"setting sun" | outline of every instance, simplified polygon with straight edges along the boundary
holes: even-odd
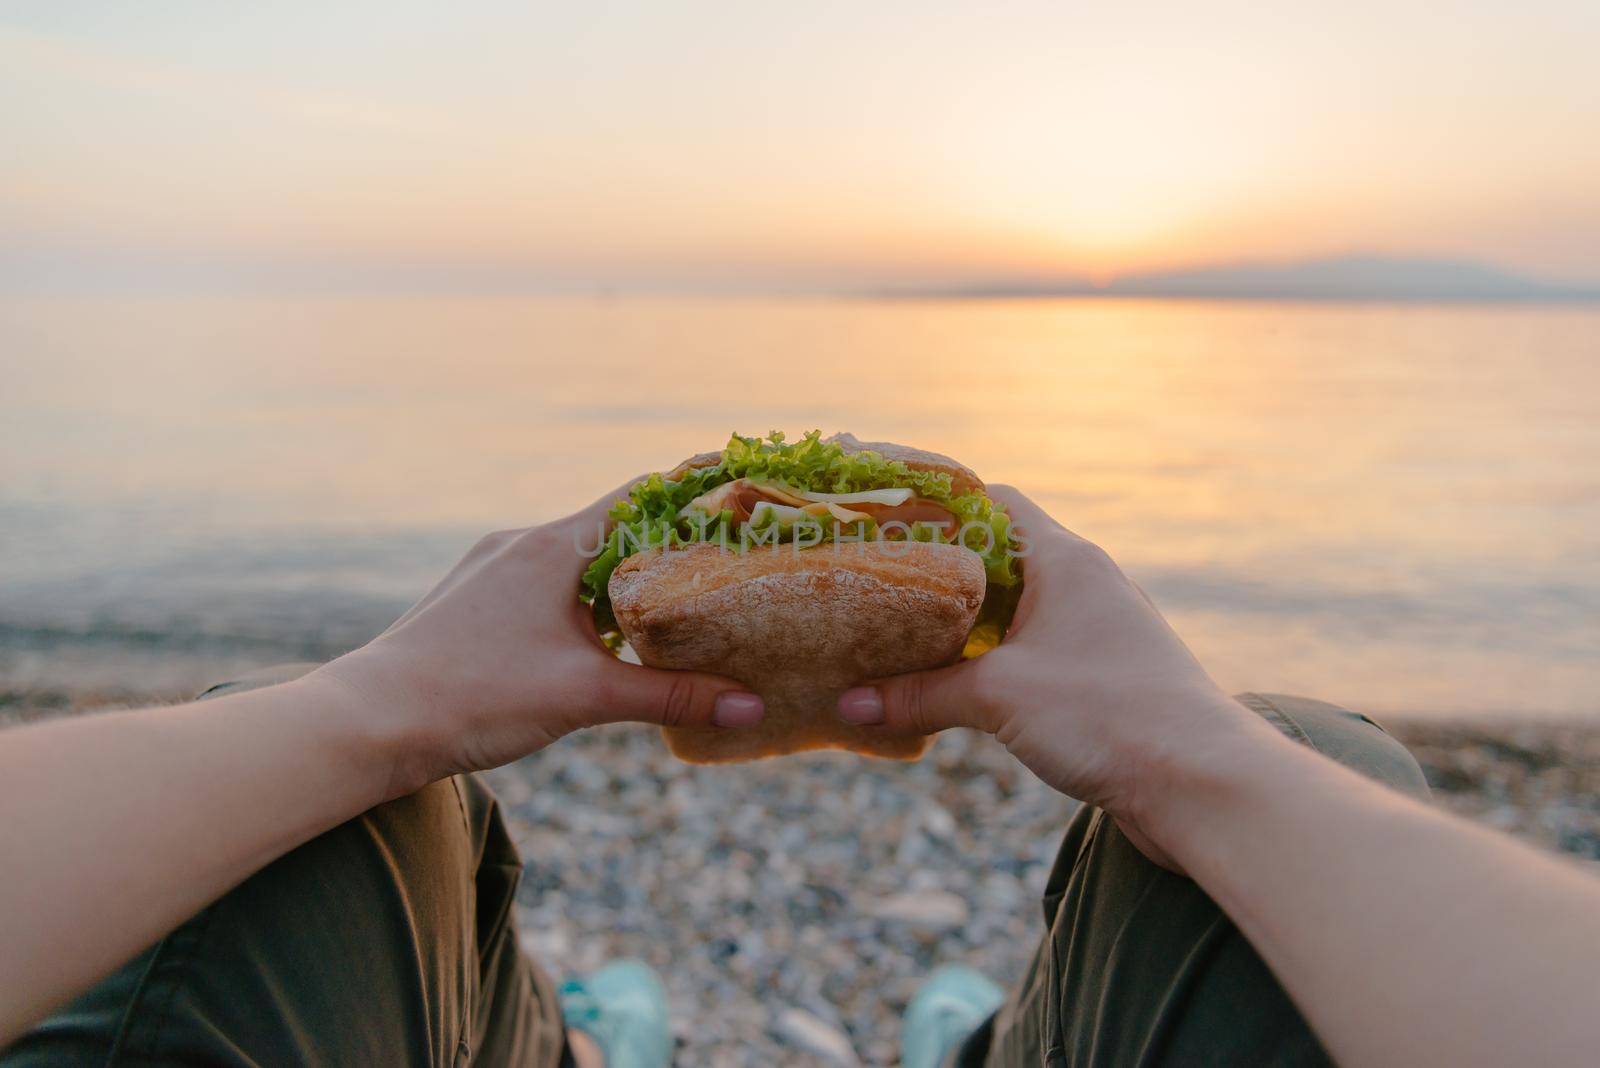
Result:
[[[414,285],[511,274],[524,286],[830,288],[1120,273],[1194,263],[1363,251],[1465,257],[1557,279],[1600,278],[1600,150],[1587,132],[1600,124],[1586,46],[1600,30],[1593,5],[1547,0],[1515,15],[1482,8],[1440,15],[1435,5],[1294,6],[1263,13],[1257,4],[1083,11],[1032,3],[994,11],[912,4],[817,6],[781,12],[701,4],[635,11],[630,19],[495,3],[452,21],[421,5],[363,4],[260,11],[41,7],[0,20],[0,118],[10,150],[0,177],[1,282],[43,272],[64,288],[134,273],[179,284],[203,263],[281,285],[335,275],[381,287],[402,266]]]

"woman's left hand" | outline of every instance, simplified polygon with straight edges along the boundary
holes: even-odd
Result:
[[[431,592],[371,643],[320,668],[301,681],[352,693],[364,714],[385,717],[379,729],[401,739],[393,791],[397,797],[445,775],[497,766],[535,751],[579,728],[626,719],[664,725],[736,728],[760,722],[762,700],[733,680],[707,674],[658,670],[621,662],[598,641],[590,607],[578,600],[579,579],[589,561],[586,554],[608,530],[607,512],[626,486],[573,515],[541,526],[486,535]]]

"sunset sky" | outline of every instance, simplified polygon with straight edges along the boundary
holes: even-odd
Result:
[[[1197,263],[1366,251],[1478,259],[1549,279],[1600,282],[1600,4],[1587,0],[1282,3],[557,3],[80,3],[0,3],[0,286],[237,285],[805,289],[1124,272]]]

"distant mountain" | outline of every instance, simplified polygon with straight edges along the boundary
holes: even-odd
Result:
[[[1222,264],[1130,275],[1100,286],[1078,278],[998,281],[916,295],[979,298],[1072,296],[1121,296],[1223,299],[1433,301],[1535,301],[1600,300],[1600,286],[1582,286],[1538,280],[1474,262],[1370,255],[1353,255],[1297,261]]]

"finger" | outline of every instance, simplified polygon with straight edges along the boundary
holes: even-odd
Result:
[[[1013,524],[1025,532],[1036,531],[1041,533],[1049,531],[1072,533],[1037,503],[1014,486],[1002,484],[986,486],[986,491],[991,499],[1003,505]]]
[[[633,486],[649,478],[651,473],[641,473],[623,483],[610,493],[603,495],[590,505],[569,517],[571,521],[603,522],[608,530],[610,526],[609,513],[611,508],[617,501],[628,497]],[[677,466],[681,468],[687,466],[691,468],[705,466],[704,461],[720,459],[721,452],[701,454]],[[661,469],[663,477],[683,477],[677,468]]]
[[[761,698],[733,679],[705,673],[656,669],[623,663],[605,655],[609,662],[602,669],[603,680],[593,687],[589,710],[594,723],[633,721],[672,727],[719,727],[733,729],[759,724],[765,711]]]
[[[629,479],[611,491],[602,495],[590,504],[567,518],[566,522],[576,522],[586,526],[603,524],[608,530],[611,524],[609,514],[613,506],[620,500],[627,498],[633,486],[647,478],[648,474],[641,474]]]
[[[1013,521],[1013,531],[1020,547],[1021,567],[1026,584],[1035,586],[1051,574],[1084,565],[1115,568],[1114,562],[1099,546],[1059,523],[1034,501],[1012,486],[996,485],[986,487],[992,498],[1004,504]],[[1029,598],[1025,590],[1024,601]]]
[[[1047,513],[1035,502],[1012,485],[992,485],[985,488],[992,499],[1003,506],[1011,520],[1011,537],[1018,547],[1019,565],[1026,583],[1031,584],[1035,577],[1031,560],[1041,550],[1079,539]],[[1024,599],[1029,599],[1025,590]]]
[[[601,496],[580,510],[555,521],[541,529],[571,545],[575,553],[574,561],[580,572],[598,555],[603,551],[615,525],[610,513],[619,502],[627,498],[632,487],[646,476],[641,475],[627,481],[612,491]]]
[[[994,704],[989,698],[984,684],[990,672],[980,669],[981,659],[944,668],[881,678],[848,690],[837,701],[837,714],[844,722],[856,725],[879,725],[890,728],[915,730],[926,734],[952,727],[968,727],[993,733],[997,728]]]

